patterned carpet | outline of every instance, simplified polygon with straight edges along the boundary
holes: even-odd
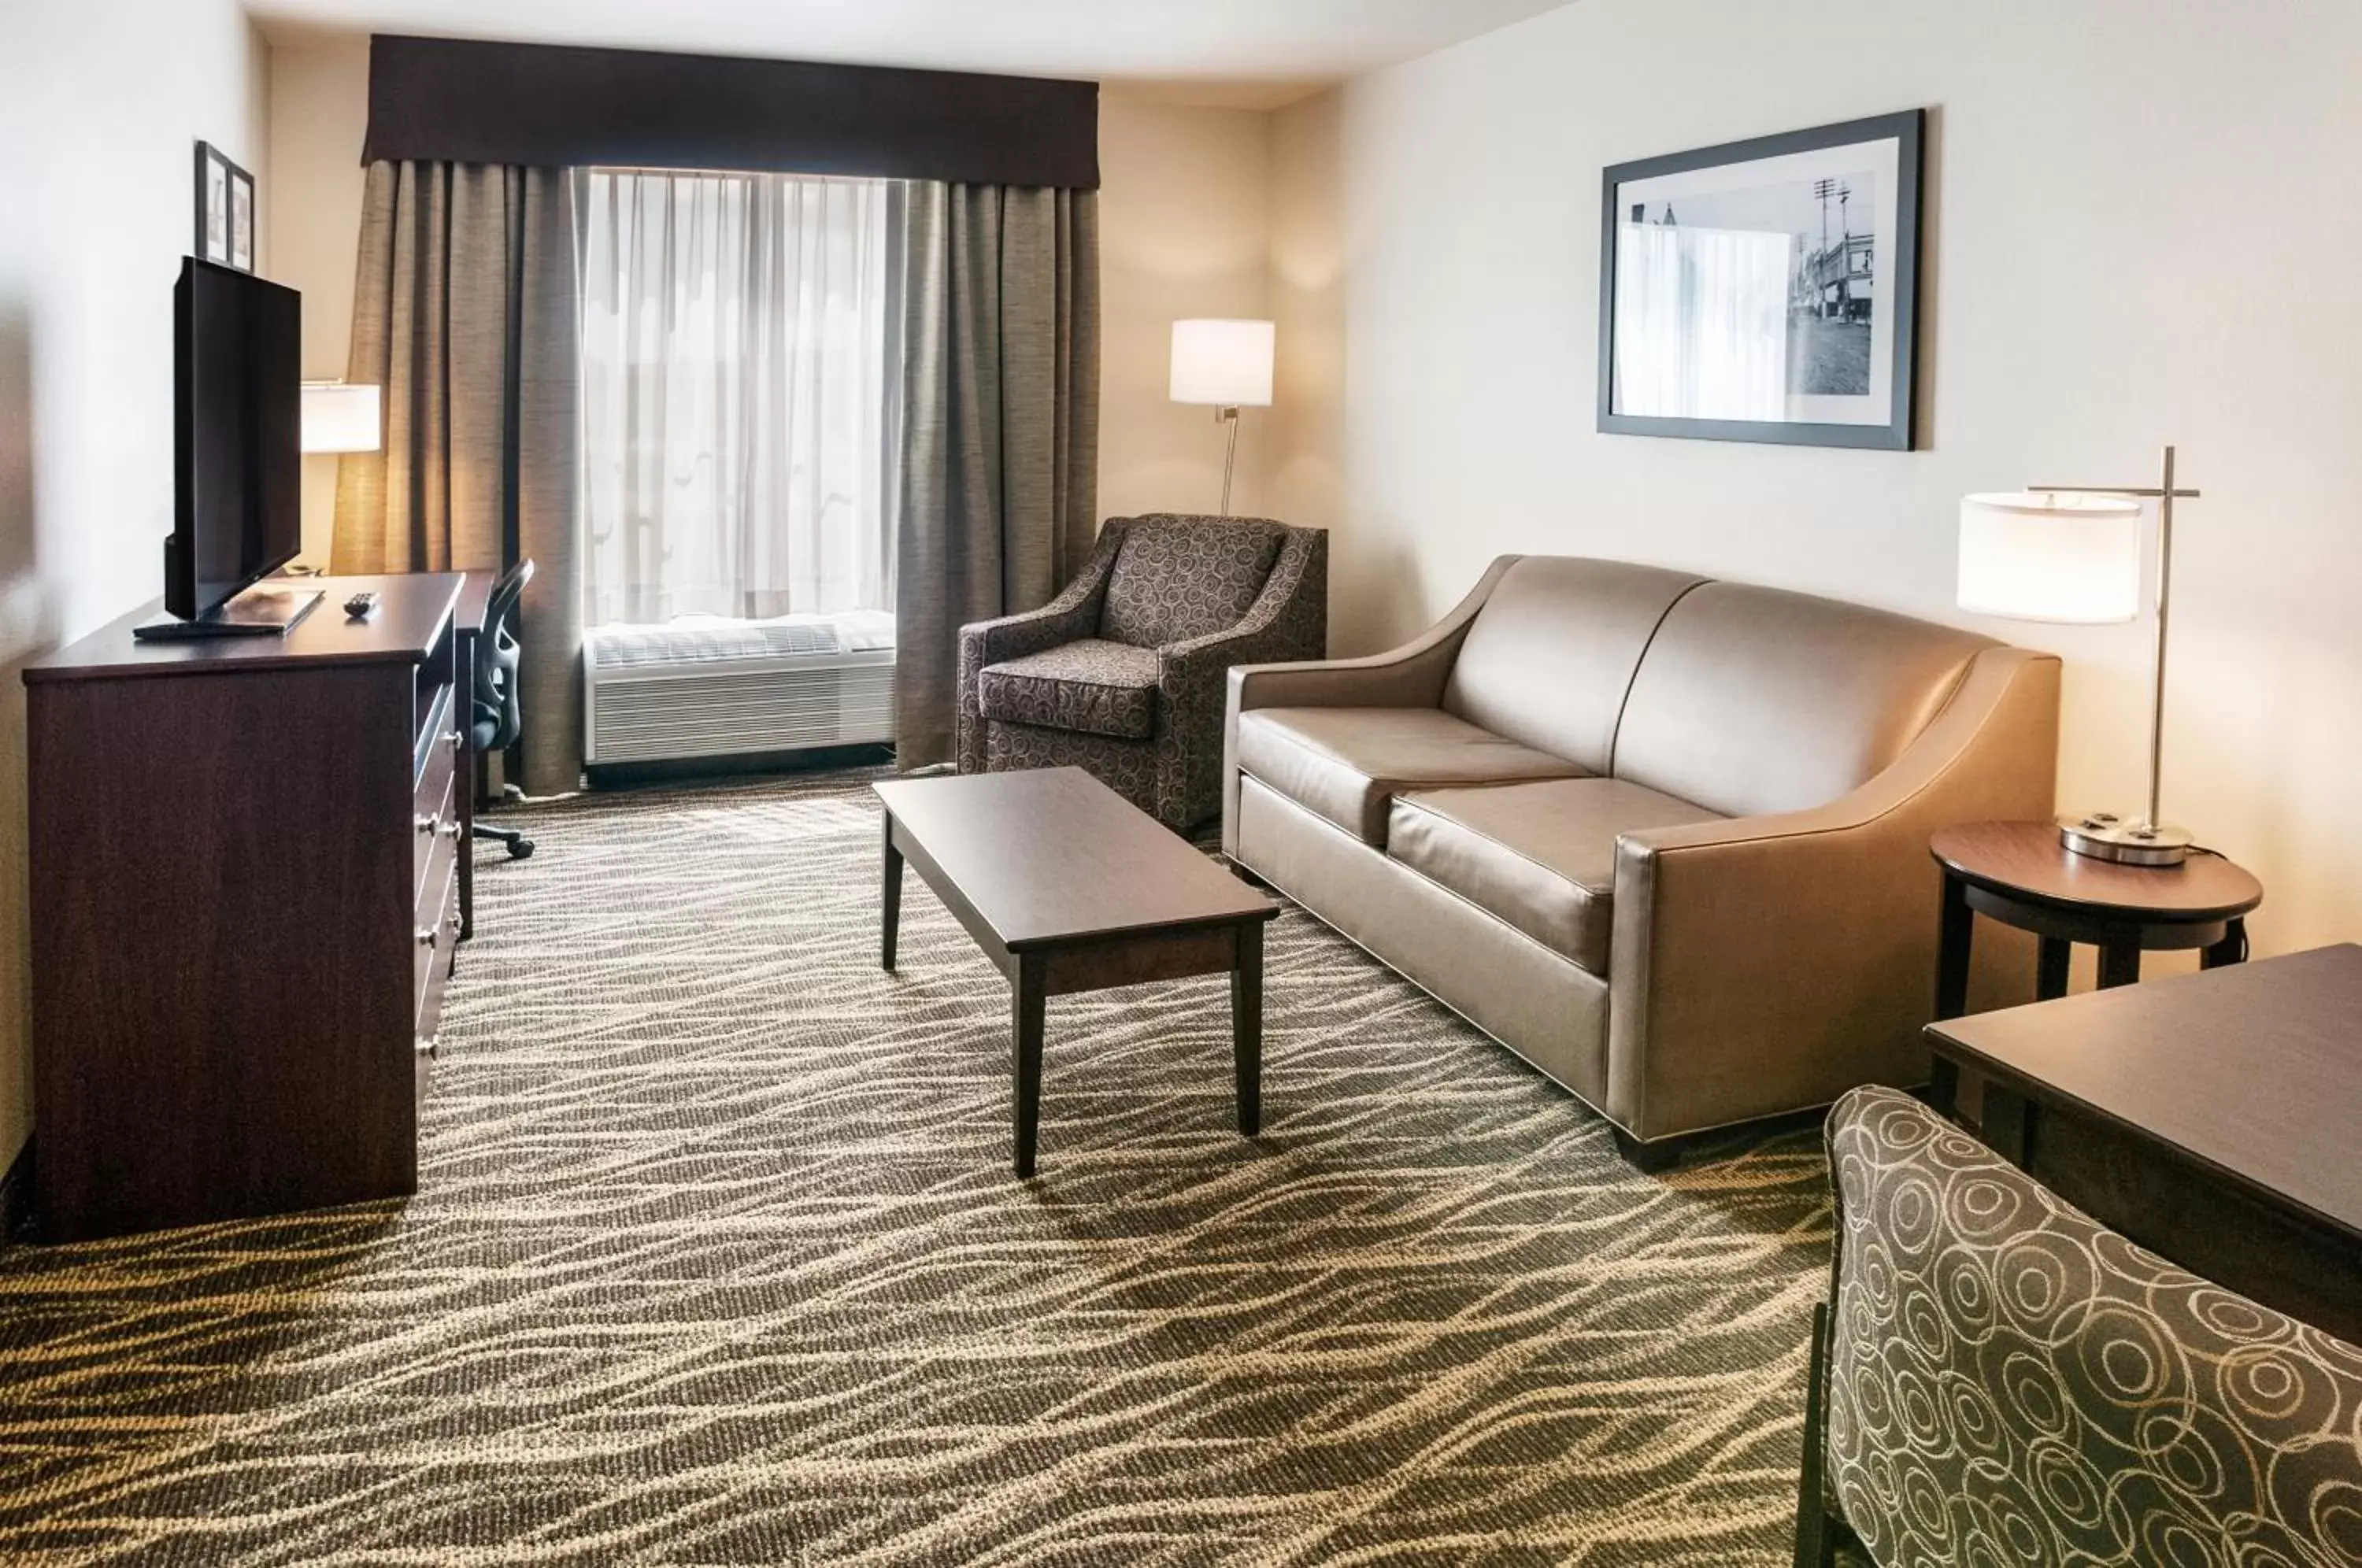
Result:
[[[463,951],[414,1201],[0,1255],[0,1559],[60,1563],[1732,1564],[1786,1561],[1809,1307],[1824,1285],[1829,1211],[1814,1137],[1737,1139],[1663,1179],[1635,1175],[1616,1157],[1603,1123],[1421,994],[1292,909],[1270,933],[1264,1136],[1249,1145],[1231,1131],[1225,985],[1219,979],[1052,1000],[1039,1183],[1010,1176],[1005,986],[914,876],[908,888],[900,977],[876,966],[877,815],[861,780],[838,777],[591,798],[517,813],[541,846],[529,862],[483,859],[477,939]]]

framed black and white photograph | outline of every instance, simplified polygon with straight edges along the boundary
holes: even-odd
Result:
[[[252,176],[210,144],[200,140],[195,145],[195,238],[193,253],[201,259],[250,272],[254,270],[256,193]]]
[[[1924,110],[1911,111],[1612,166],[1604,171],[1597,428],[1609,433],[1895,449],[1913,447]]]

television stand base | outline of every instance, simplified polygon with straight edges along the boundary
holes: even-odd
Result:
[[[237,594],[209,614],[191,621],[165,614],[133,627],[134,637],[146,641],[196,639],[226,636],[282,635],[317,607],[325,595],[321,590],[287,591],[255,589]]]

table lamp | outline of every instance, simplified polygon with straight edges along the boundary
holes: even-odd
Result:
[[[1169,399],[1179,403],[1214,406],[1218,422],[1227,424],[1229,431],[1220,515],[1228,516],[1241,407],[1272,405],[1275,324],[1265,320],[1183,319],[1173,323]]]
[[[334,381],[304,381],[301,390],[301,451],[307,455],[376,451],[381,447],[381,389],[374,385],[360,385]]]
[[[1962,610],[2014,619],[2070,624],[2130,623],[2141,613],[2141,502],[2157,499],[2159,521],[2147,810],[2136,822],[2106,812],[2059,819],[2061,841],[2079,855],[2136,866],[2174,867],[2187,858],[2191,834],[2160,821],[2162,734],[2175,501],[2198,498],[2200,491],[2175,488],[2176,449],[2164,447],[2161,482],[2156,486],[2041,485],[2024,493],[1968,495],[1961,502],[1958,602]]]

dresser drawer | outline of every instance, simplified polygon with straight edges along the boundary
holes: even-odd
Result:
[[[438,864],[448,862],[456,852],[459,836],[464,831],[453,773],[447,767],[441,771],[439,793],[430,796],[424,782],[413,806],[412,834],[414,848],[413,895],[422,901],[427,897],[430,880]]]
[[[425,792],[439,768],[447,778],[455,764],[458,749],[465,742],[464,727],[458,723],[458,707],[452,689],[447,682],[422,695],[421,712],[426,716],[414,736],[414,775],[420,791]]]
[[[414,1040],[414,1094],[416,1106],[422,1109],[440,1048],[441,1016],[446,988],[453,966],[460,921],[455,869],[450,858],[439,858],[436,899],[432,905],[421,899],[415,972],[418,986]]]
[[[440,988],[457,943],[460,920],[454,845],[439,839],[414,911],[414,995],[421,1035],[432,1035],[436,1020],[428,1016],[430,1003],[439,1016]]]

